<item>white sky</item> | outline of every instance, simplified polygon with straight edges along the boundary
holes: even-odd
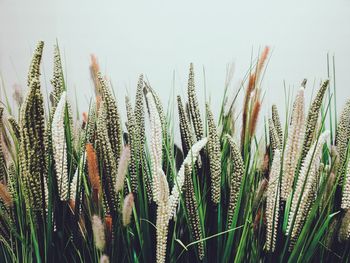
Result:
[[[290,87],[297,87],[303,78],[308,78],[307,95],[311,94],[313,83],[327,78],[326,61],[327,52],[336,59],[336,76],[338,108],[342,106],[346,98],[350,98],[350,2],[345,0],[341,1],[324,1],[320,0],[284,2],[280,1],[186,1],[36,1],[8,1],[0,0],[0,71],[8,93],[12,94],[12,85],[17,82],[25,88],[26,78],[31,55],[37,40],[45,40],[43,70],[47,88],[51,89],[49,82],[52,72],[53,46],[57,37],[64,57],[69,93],[73,95],[76,88],[80,110],[87,110],[90,97],[93,93],[88,67],[91,53],[98,55],[101,69],[112,79],[120,106],[124,111],[124,96],[126,92],[134,96],[138,75],[143,72],[157,92],[158,91],[166,107],[173,83],[173,75],[175,71],[175,94],[185,94],[189,63],[194,61],[197,84],[197,91],[200,99],[204,104],[203,67],[205,67],[206,77],[207,97],[210,97],[216,114],[222,99],[227,64],[233,62],[236,68],[233,88],[237,86],[250,64],[252,49],[254,56],[265,45],[269,45],[273,51],[263,83],[263,88],[266,92],[263,115],[267,112],[272,103],[276,103],[280,110],[284,110],[284,100],[283,81]]]

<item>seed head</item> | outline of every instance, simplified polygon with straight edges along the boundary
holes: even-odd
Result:
[[[125,197],[122,212],[122,219],[124,227],[125,227],[130,224],[131,220],[132,212],[134,205],[134,197],[132,193],[130,193]]]
[[[275,152],[273,159],[267,190],[266,213],[266,219],[267,223],[266,232],[266,242],[265,246],[266,250],[270,252],[274,252],[276,247],[276,240],[278,227],[279,217],[280,190],[280,185],[279,181],[281,165],[281,153],[278,148]]]
[[[97,249],[102,250],[100,251],[104,250],[105,244],[105,230],[102,222],[100,217],[96,215],[93,215],[92,220],[92,227],[95,245]]]
[[[214,204],[218,204],[220,201],[220,195],[221,173],[221,151],[220,142],[218,134],[213,115],[208,104],[206,104],[206,108],[208,124],[208,130],[209,134],[208,139],[208,153],[210,165],[211,190],[211,198]]]

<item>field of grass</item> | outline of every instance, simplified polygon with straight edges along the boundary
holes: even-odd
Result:
[[[350,159],[349,150],[350,128],[350,99],[338,116],[336,109],[335,86],[330,80],[324,80],[315,93],[307,110],[304,93],[307,83],[303,80],[295,96],[286,96],[287,105],[282,110],[272,105],[271,116],[259,116],[263,102],[261,84],[269,54],[269,47],[263,50],[246,76],[236,95],[228,94],[229,75],[223,92],[222,105],[218,118],[214,119],[210,103],[201,111],[197,100],[194,77],[194,66],[190,65],[186,98],[176,96],[177,111],[167,114],[156,92],[141,75],[138,82],[135,98],[126,97],[124,104],[118,106],[112,86],[102,74],[94,56],[90,68],[96,95],[80,118],[74,118],[65,83],[59,48],[55,47],[52,86],[47,110],[40,82],[40,66],[44,42],[38,42],[29,68],[26,95],[17,94],[16,108],[11,107],[8,97],[4,96],[0,109],[0,262],[303,262],[349,262],[350,214]],[[174,144],[174,129],[180,129],[181,145]],[[239,92],[245,94],[241,110],[236,107]],[[264,129],[262,139],[255,135],[258,122]],[[121,120],[120,107],[126,107],[126,119]],[[173,114],[178,114],[179,123],[175,123]],[[280,113],[284,115],[285,123],[281,123]]]

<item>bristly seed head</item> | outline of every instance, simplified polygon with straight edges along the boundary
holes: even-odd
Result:
[[[266,228],[266,240],[265,249],[270,252],[274,252],[276,247],[277,229],[278,231],[279,215],[280,191],[280,182],[279,177],[280,179],[281,159],[281,151],[278,149],[276,149],[273,159],[269,180],[267,189],[266,214],[267,227]]]
[[[298,158],[301,152],[302,142],[304,135],[304,123],[305,119],[304,106],[304,87],[301,87],[298,93],[294,102],[292,114],[291,119],[291,124],[289,129],[287,141],[286,143],[283,161],[283,170],[281,186],[281,199],[286,201],[292,191],[292,186],[294,179],[294,177],[298,162]]]
[[[220,142],[218,134],[213,115],[210,109],[209,104],[206,104],[206,108],[208,124],[208,152],[210,168],[211,188],[211,198],[214,204],[218,204],[220,201],[220,197],[221,175],[221,149]]]
[[[237,144],[231,136],[227,134],[226,137],[231,149],[232,171],[230,177],[230,194],[229,198],[228,217],[228,227],[231,227],[235,210],[236,208],[239,195],[241,186],[242,179],[244,175],[245,169],[243,160],[241,155],[240,150]]]
[[[303,160],[306,156],[313,142],[313,140],[315,133],[317,125],[319,113],[321,108],[323,99],[329,83],[329,80],[325,80],[318,91],[316,96],[311,105],[309,109],[308,115],[306,121],[305,133],[301,155],[301,160]]]
[[[339,171],[340,175],[338,183],[342,185],[344,177],[346,176],[346,157],[348,148],[348,144],[350,139],[350,100],[348,100],[345,105],[340,115],[336,132],[335,143],[336,146],[339,154],[339,166],[340,164]]]
[[[290,249],[293,247],[301,231],[305,221],[314,202],[315,195],[314,188],[315,190],[314,184],[316,183],[316,179],[317,173],[319,169],[323,146],[329,136],[329,131],[324,131],[320,136],[318,140],[313,145],[309,150],[302,164],[301,169],[298,176],[294,193],[291,204],[288,220],[287,229],[286,233],[291,236],[291,240]]]
[[[277,132],[280,142],[283,143],[283,132],[282,128],[278,111],[277,107],[274,103],[272,106],[272,120]]]
[[[56,173],[58,191],[61,201],[64,201],[68,199],[68,172],[67,151],[65,131],[65,127],[64,124],[65,120],[66,100],[66,94],[64,91],[58,103],[53,117],[51,126],[53,154],[54,156],[54,161]]]
[[[131,220],[132,212],[134,205],[134,197],[132,193],[130,193],[125,197],[122,212],[122,219],[124,227],[128,226],[130,224]]]
[[[102,222],[100,217],[96,215],[93,215],[92,220],[92,227],[95,245],[97,249],[103,251],[105,246],[105,230]]]
[[[204,132],[203,131],[203,127],[202,120],[200,115],[199,106],[195,90],[194,75],[193,63],[190,64],[190,69],[188,83],[188,95],[189,107],[192,121],[197,141],[201,140],[203,137]]]

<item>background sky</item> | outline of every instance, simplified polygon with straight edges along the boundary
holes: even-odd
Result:
[[[88,103],[93,93],[89,72],[90,54],[94,53],[98,58],[102,70],[112,81],[120,107],[124,111],[124,95],[128,94],[134,97],[138,75],[144,73],[167,107],[173,86],[176,94],[184,95],[186,91],[189,63],[193,62],[195,67],[197,91],[201,103],[204,104],[204,82],[207,97],[211,102],[215,114],[217,115],[223,94],[227,65],[233,63],[235,68],[231,94],[238,87],[251,62],[251,57],[255,58],[265,45],[271,46],[272,53],[262,85],[265,94],[261,118],[270,111],[271,103],[276,103],[280,111],[284,111],[284,84],[295,92],[304,77],[308,79],[306,94],[311,97],[313,87],[317,87],[320,81],[327,78],[327,52],[331,57],[335,56],[337,96],[337,101],[339,110],[350,95],[350,1],[327,1],[317,0],[285,2],[281,1],[138,1],[8,1],[0,0],[0,67],[1,77],[8,94],[12,94],[14,84],[19,84],[26,90],[26,77],[32,53],[38,40],[45,40],[44,56],[42,67],[43,89],[52,90],[49,81],[52,75],[53,47],[57,38],[63,55],[64,65],[70,97],[74,105],[74,92],[76,92],[81,111],[88,109]],[[202,75],[205,68],[205,79]]]

